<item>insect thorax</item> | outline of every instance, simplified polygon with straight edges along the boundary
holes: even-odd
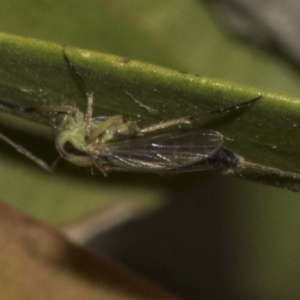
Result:
[[[82,166],[93,166],[93,157],[96,155],[101,157],[101,149],[106,145],[104,144],[122,137],[127,138],[137,133],[138,129],[136,122],[129,121],[124,124],[122,116],[117,115],[110,117],[100,117],[92,119],[89,125],[90,134],[86,137],[86,121],[82,113],[78,112],[74,116],[67,114],[64,115],[62,119],[58,121],[55,133],[56,135],[56,146],[58,151],[63,158],[75,164]]]

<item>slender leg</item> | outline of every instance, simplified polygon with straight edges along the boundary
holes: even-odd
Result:
[[[92,117],[93,105],[93,92],[89,92],[88,94],[87,92],[87,107],[85,117],[85,137],[87,140],[90,136],[91,130]]]
[[[71,62],[68,56],[67,56],[65,47],[63,44],[63,53],[64,59],[71,73],[75,76],[77,81],[79,82],[82,87],[83,90],[87,95],[89,92],[88,88],[85,82],[80,74],[76,69],[72,63]]]
[[[55,168],[48,165],[48,164],[36,156],[20,145],[16,143],[15,143],[7,137],[1,133],[0,134],[0,139],[1,139],[10,145],[20,153],[24,155],[48,172],[52,172],[54,169]]]
[[[118,115],[116,115],[109,118],[98,126],[95,130],[93,130],[86,140],[86,143],[89,144],[93,142],[110,127],[115,124],[117,124],[121,121],[120,120],[122,121],[122,116]]]
[[[191,122],[201,118],[202,116],[214,114],[220,114],[232,112],[232,111],[237,110],[252,104],[254,102],[260,99],[263,96],[259,96],[255,98],[241,103],[240,104],[215,110],[198,113],[197,114],[179,118],[163,122],[146,127],[139,130],[140,133],[147,133],[166,128],[178,125],[185,124],[190,124]]]
[[[300,174],[295,173],[281,170],[273,167],[270,167],[246,161],[242,158],[239,158],[238,165],[238,167],[244,168],[247,167],[265,172],[278,175],[282,177],[289,177],[295,179],[300,179]]]
[[[70,106],[37,106],[35,107],[28,107],[20,108],[19,111],[30,113],[32,112],[35,113],[43,113],[47,112],[58,113],[63,113],[71,115],[75,115],[78,111],[79,112],[78,108]]]
[[[85,117],[85,138],[88,139],[90,135],[93,105],[93,92],[89,90],[83,78],[80,73],[79,73],[71,62],[68,56],[67,57],[65,46],[63,46],[63,53],[64,59],[67,64],[68,68],[70,71],[75,77],[78,82],[81,86],[85,94],[87,101],[87,107]]]
[[[199,119],[200,116],[211,114],[220,114],[227,113],[231,112],[235,110],[238,110],[244,107],[249,106],[258,100],[262,98],[262,95],[260,95],[250,100],[243,102],[239,104],[226,107],[219,109],[203,112],[197,113],[199,114],[192,115],[188,117],[191,121]]]

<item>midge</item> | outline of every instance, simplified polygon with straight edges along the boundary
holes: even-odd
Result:
[[[55,113],[56,124],[54,128],[56,140],[56,148],[62,158],[78,166],[95,168],[105,174],[111,170],[160,173],[176,173],[206,170],[214,170],[218,169],[233,170],[246,166],[285,176],[290,176],[300,179],[300,175],[244,161],[244,160],[223,146],[224,140],[223,135],[215,131],[202,129],[191,131],[184,130],[168,131],[164,130],[178,125],[189,124],[194,120],[205,114],[213,114],[228,113],[234,110],[243,108],[258,100],[261,96],[240,104],[208,112],[166,121],[140,129],[135,121],[123,121],[121,114],[109,117],[92,117],[93,99],[93,92],[89,91],[82,77],[76,70],[63,49],[63,57],[69,69],[81,85],[85,92],[87,100],[87,107],[85,115],[78,108],[66,106],[48,106],[26,107],[22,108],[7,104],[10,108],[22,112]],[[0,132],[0,138],[33,161],[47,171],[53,171],[55,163],[51,166],[46,163],[21,146],[15,143]]]

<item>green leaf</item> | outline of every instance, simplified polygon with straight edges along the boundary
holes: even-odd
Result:
[[[262,95],[261,99],[251,105],[233,113],[203,116],[190,125],[191,129],[208,128],[221,132],[227,139],[225,146],[247,161],[289,172],[300,173],[298,149],[300,145],[298,131],[299,107],[297,98],[211,79],[191,74],[184,74],[180,72],[134,61],[124,58],[82,50],[67,48],[69,58],[83,78],[89,90],[94,92],[94,116],[121,114],[127,119],[137,120],[140,127],[172,119],[235,105]],[[20,106],[62,105],[67,104],[75,105],[85,112],[86,100],[83,90],[78,87],[63,58],[61,46],[1,34],[0,39],[1,71],[1,100]],[[266,173],[252,168],[250,176],[259,181],[267,181],[274,184],[298,190],[298,179],[288,178],[288,181],[272,174],[270,179],[265,177]],[[133,101],[128,93],[148,107],[154,108],[157,114],[151,114]],[[31,114],[22,114],[23,117],[39,122],[45,122],[45,118]],[[243,170],[242,174],[247,174],[249,170]]]

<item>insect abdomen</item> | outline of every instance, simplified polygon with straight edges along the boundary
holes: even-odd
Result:
[[[235,153],[231,151],[224,147],[222,147],[216,154],[215,156],[214,156],[210,159],[212,164],[225,168],[236,168],[238,164],[238,158]]]

